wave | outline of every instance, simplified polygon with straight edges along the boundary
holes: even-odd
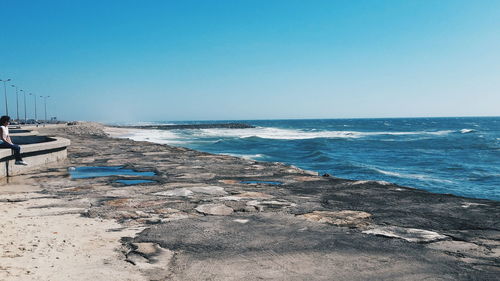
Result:
[[[453,132],[452,130],[430,131],[402,132],[392,132],[388,131],[376,132],[348,131],[311,131],[296,129],[285,129],[269,127],[256,127],[258,128],[246,129],[203,129],[199,130],[198,137],[220,137],[247,138],[256,137],[266,139],[293,140],[323,138],[359,138],[373,136],[394,135],[392,136],[407,135],[445,135]]]
[[[461,133],[463,134],[475,132],[475,130],[473,129],[461,129],[460,132]]]
[[[265,155],[261,154],[247,154],[229,153],[221,153],[222,155],[226,155],[230,156],[239,157],[245,159],[252,160],[256,160],[261,159],[265,157]]]
[[[361,131],[323,131],[316,129],[311,130],[293,129],[287,129],[271,127],[257,127],[246,129],[194,129],[172,130],[163,130],[147,129],[135,130],[125,137],[140,141],[149,141],[164,144],[177,144],[195,141],[205,138],[216,138],[220,141],[223,138],[239,138],[243,139],[254,138],[282,140],[298,140],[322,138],[335,139],[355,139],[367,137],[388,136],[441,136],[456,132],[452,130],[428,131],[378,131],[373,132]],[[460,131],[463,132],[470,129],[464,129]]]
[[[431,181],[445,183],[453,183],[453,181],[441,179],[434,178],[427,175],[417,174],[411,174],[401,173],[389,171],[382,170],[377,168],[371,167],[371,169],[381,174],[387,175],[390,176],[402,178],[415,179],[425,181]]]
[[[157,143],[162,144],[183,144],[187,142],[186,139],[179,135],[169,131],[161,130],[149,130],[135,129],[137,130],[132,130],[125,134],[117,137],[124,138],[128,138],[135,141],[145,141]]]

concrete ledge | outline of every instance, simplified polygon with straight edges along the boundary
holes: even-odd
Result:
[[[12,154],[12,150],[4,148],[0,149],[0,177],[19,175],[40,166],[53,162],[64,160],[67,156],[67,147],[71,144],[68,139],[56,137],[36,136],[23,136],[24,142],[31,141],[36,141],[38,142],[27,144],[20,144],[22,157],[28,164],[27,166],[19,165],[15,165],[15,161]]]
[[[17,136],[25,136],[38,135],[39,133],[40,132],[31,130],[17,129],[11,129],[13,130],[9,130],[9,132],[12,137]]]

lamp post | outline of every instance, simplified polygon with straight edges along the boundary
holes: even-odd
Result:
[[[36,124],[37,118],[37,106],[36,99],[36,95],[32,93],[28,94],[34,96],[34,118]]]
[[[47,98],[51,97],[49,96],[39,96],[44,99],[44,110],[45,120],[45,124],[49,123],[47,121]]]
[[[26,101],[26,91],[25,91],[21,89],[20,91],[23,92],[24,100],[24,124],[26,124],[27,120],[27,116]]]
[[[19,118],[19,91],[18,86],[14,85],[10,85],[16,89],[16,101],[17,117],[17,121],[18,123],[20,119]]]
[[[5,103],[5,107],[6,115],[8,115],[8,107],[7,98],[6,83],[12,80],[10,79],[0,79],[0,81],[4,83],[4,91]]]

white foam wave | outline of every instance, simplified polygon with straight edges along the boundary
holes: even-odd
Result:
[[[164,130],[160,130],[138,129],[136,130],[132,130],[125,134],[117,137],[122,138],[127,138],[131,139],[135,141],[145,141],[162,144],[183,144],[187,141],[180,136],[170,131]]]
[[[303,139],[326,138],[359,138],[368,136],[391,135],[444,135],[453,132],[451,130],[435,131],[398,132],[371,132],[349,131],[310,131],[295,129],[286,129],[267,127],[256,127],[258,128],[246,129],[204,129],[200,130],[199,135],[201,137],[228,137],[243,138],[256,137],[268,139],[275,139],[292,140]]]
[[[425,181],[430,181],[446,183],[453,183],[453,181],[441,179],[434,178],[427,175],[417,174],[410,174],[402,173],[387,171],[375,168],[370,168],[372,169],[382,174],[383,174],[396,177],[414,179]]]
[[[469,133],[476,131],[473,129],[462,129],[461,128],[460,133],[464,134]]]
[[[250,160],[256,160],[264,157],[264,155],[262,154],[245,154],[227,153],[220,153],[223,155],[227,155],[231,156],[238,157]]]
[[[376,132],[346,131],[325,131],[311,130],[287,129],[268,127],[258,127],[246,129],[201,129],[179,130],[167,130],[145,129],[129,130],[126,135],[119,136],[138,141],[148,141],[163,144],[183,144],[194,141],[198,142],[205,138],[247,138],[256,137],[266,139],[289,140],[314,139],[317,138],[360,138],[374,136],[407,136],[444,135],[454,132],[450,130],[433,131],[397,132],[382,131]]]

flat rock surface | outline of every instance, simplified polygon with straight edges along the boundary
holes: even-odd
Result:
[[[40,128],[41,132],[70,138],[72,142],[67,161],[29,173],[21,179],[36,182],[39,191],[29,200],[40,200],[44,197],[57,198],[57,203],[37,204],[37,208],[51,210],[56,214],[72,212],[94,220],[114,220],[123,228],[137,227],[144,230],[137,234],[123,235],[121,243],[128,251],[121,257],[125,263],[127,256],[146,280],[498,280],[500,259],[500,202],[475,199],[426,192],[377,181],[355,181],[320,176],[284,164],[260,162],[223,155],[215,155],[178,147],[106,137],[102,127],[82,122],[70,128]],[[73,166],[118,166],[136,170],[156,172],[154,176],[114,176],[71,180],[66,169]],[[124,186],[113,181],[124,178],[153,180],[153,183]],[[23,196],[18,194],[1,198],[0,204],[23,204]],[[12,193],[15,178],[0,188]],[[256,181],[260,184],[245,184],[241,181]],[[283,183],[279,185],[267,184],[273,182]]]
[[[419,243],[426,242],[431,242],[441,240],[448,238],[447,236],[437,233],[437,232],[420,229],[410,228],[406,228],[394,226],[378,226],[380,227],[375,227],[368,230],[362,231],[362,233],[369,234],[384,236],[386,237],[403,239],[410,242],[415,242]]]
[[[226,206],[222,204],[204,204],[206,205],[201,205],[195,208],[195,210],[201,213],[208,215],[214,215],[225,216],[229,215],[233,213],[233,209]]]
[[[307,220],[331,224],[340,226],[357,227],[361,227],[370,225],[370,220],[371,214],[365,212],[359,211],[343,210],[341,211],[315,211],[311,213],[304,214],[299,216]]]

